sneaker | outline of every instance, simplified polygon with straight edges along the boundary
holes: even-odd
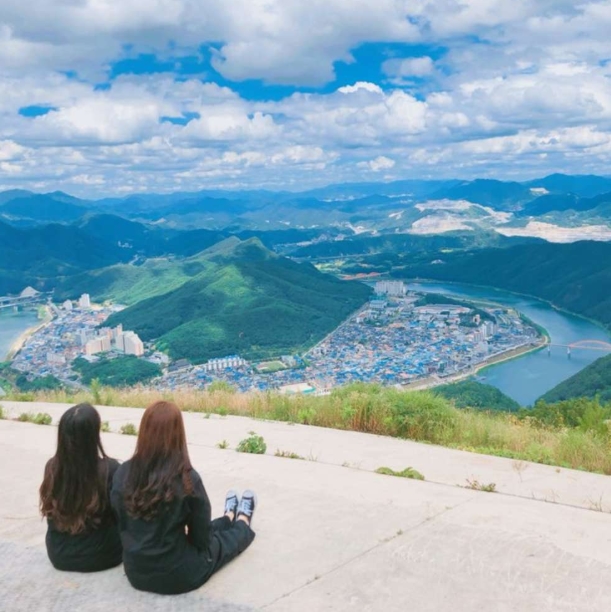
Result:
[[[249,526],[252,522],[252,518],[256,507],[257,501],[257,497],[253,490],[246,490],[243,494],[238,507],[237,512],[237,518],[243,515],[248,519]]]
[[[225,514],[232,512],[234,517],[234,521],[236,521],[239,502],[239,497],[238,492],[232,489],[227,492],[225,502],[225,506],[224,510]]]

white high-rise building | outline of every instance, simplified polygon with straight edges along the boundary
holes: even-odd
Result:
[[[378,281],[375,285],[375,293],[378,295],[385,295],[393,297],[402,297],[406,295],[407,289],[403,281]]]
[[[86,293],[82,294],[79,300],[79,308],[83,309],[87,309],[91,307],[90,295]]]
[[[136,333],[132,332],[126,332],[122,334],[125,354],[128,355],[142,356],[144,353],[144,346],[141,340]]]
[[[72,311],[73,309],[73,304],[71,300],[67,300],[63,302],[62,307],[64,310],[68,311]]]

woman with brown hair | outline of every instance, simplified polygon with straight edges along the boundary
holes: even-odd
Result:
[[[40,488],[40,509],[48,524],[46,539],[47,552],[50,560],[56,569],[68,571],[91,572],[105,570],[120,564],[122,560],[122,550],[119,534],[110,505],[110,491],[113,476],[119,466],[118,462],[105,454],[100,438],[100,416],[94,407],[88,404],[79,404],[66,411],[60,419],[56,454],[46,464],[43,482]]]
[[[192,467],[189,458],[182,415],[178,407],[169,402],[160,401],[147,408],[142,419],[135,452],[132,458],[121,466],[115,475],[111,496],[112,505],[118,519],[122,543],[125,572],[131,584],[137,589],[164,594],[183,593],[200,587],[217,571],[249,546],[255,536],[250,526],[256,503],[256,497],[252,491],[246,491],[239,501],[236,491],[229,491],[226,497],[224,517],[211,521],[211,506],[200,476]]]

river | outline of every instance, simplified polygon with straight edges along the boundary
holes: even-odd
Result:
[[[598,358],[606,354],[600,351],[580,349],[573,349],[570,360],[565,348],[552,346],[550,356],[546,349],[530,353],[509,361],[482,370],[477,377],[479,381],[495,386],[524,406],[533,404],[539,397],[562,381],[576,373]],[[611,344],[611,334],[602,327],[579,317],[556,310],[545,302],[499,290],[474,287],[466,285],[432,282],[408,283],[409,290],[438,293],[457,297],[489,300],[516,309],[547,330],[551,338],[551,343],[566,345],[582,340],[600,340]]]
[[[12,345],[19,337],[23,333],[30,328],[34,326],[39,322],[36,311],[31,311],[15,312],[9,309],[0,310],[0,361],[4,360],[9,352]]]

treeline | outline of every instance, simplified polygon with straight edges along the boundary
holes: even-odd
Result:
[[[82,358],[77,358],[72,364],[73,368],[80,374],[83,382],[88,385],[95,381],[102,385],[113,387],[126,387],[135,385],[139,383],[144,383],[161,374],[160,366],[133,356],[122,356],[111,359],[103,358],[95,362],[90,362]]]

